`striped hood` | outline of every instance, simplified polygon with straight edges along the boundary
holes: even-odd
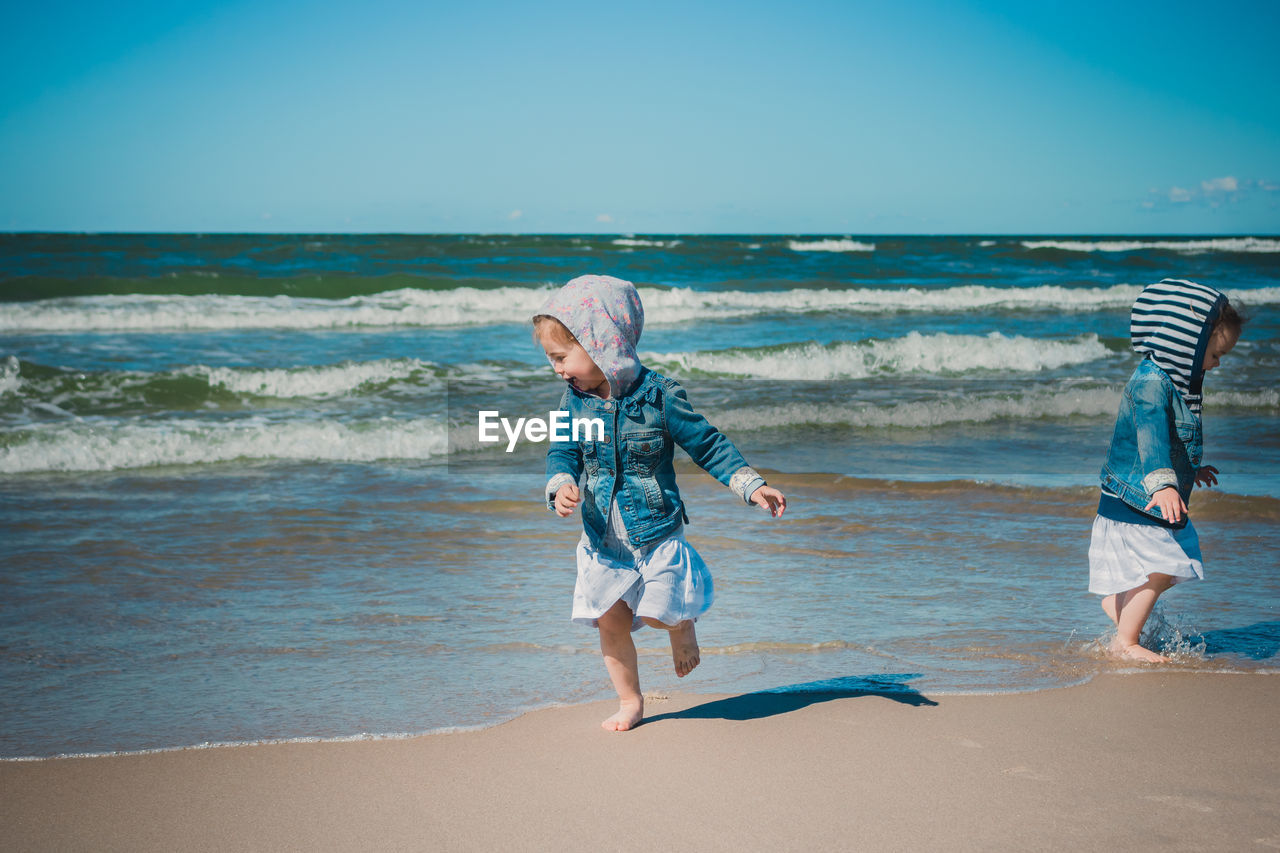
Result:
[[[1192,411],[1198,415],[1201,410],[1204,355],[1221,307],[1228,300],[1222,293],[1213,288],[1186,280],[1166,279],[1143,288],[1132,309],[1130,330],[1133,349],[1156,363],[1171,379]]]

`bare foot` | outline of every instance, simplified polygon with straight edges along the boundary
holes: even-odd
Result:
[[[643,717],[643,698],[636,700],[621,700],[619,711],[601,723],[602,728],[609,731],[627,731],[637,726]]]
[[[1104,596],[1101,600],[1101,607],[1114,624],[1118,624],[1118,616],[1116,608],[1116,594]]]
[[[700,664],[700,651],[697,640],[693,620],[685,620],[669,631],[671,648],[675,671],[678,677],[684,677]]]
[[[1113,653],[1123,658],[1144,662],[1155,663],[1169,662],[1169,658],[1148,649],[1136,643],[1130,644],[1123,644],[1118,639],[1113,641],[1110,648]]]

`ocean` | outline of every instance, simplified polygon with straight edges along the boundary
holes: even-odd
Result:
[[[0,234],[0,759],[107,753],[274,740],[385,737],[493,725],[533,708],[612,697],[593,631],[569,623],[579,519],[558,519],[541,504],[544,443],[479,442],[478,411],[546,418],[563,390],[532,337],[528,318],[551,290],[578,274],[603,273],[635,281],[647,309],[641,359],[684,384],[691,400],[790,501],[783,520],[752,510],[682,456],[676,468],[691,520],[686,533],[713,570],[718,601],[698,625],[703,664],[684,680],[673,675],[664,633],[639,632],[643,689],[703,693],[867,689],[937,695],[1054,689],[1125,667],[1102,654],[1109,623],[1086,588],[1089,529],[1121,387],[1137,362],[1128,345],[1128,309],[1143,284],[1171,276],[1221,287],[1249,318],[1239,345],[1205,380],[1205,462],[1221,469],[1221,487],[1198,491],[1190,505],[1205,554],[1206,580],[1169,591],[1152,619],[1148,642],[1173,654],[1175,670],[1280,672],[1280,237],[681,235],[138,235]]]

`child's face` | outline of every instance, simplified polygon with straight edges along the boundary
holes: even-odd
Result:
[[[557,375],[568,382],[577,390],[592,393],[607,399],[610,390],[608,380],[580,344],[575,341],[567,342],[560,340],[549,330],[545,329],[539,331],[539,341],[543,347]]]
[[[1221,357],[1230,352],[1238,340],[1239,335],[1234,335],[1224,329],[1218,329],[1212,334],[1205,352],[1202,368],[1207,371],[1219,366]]]

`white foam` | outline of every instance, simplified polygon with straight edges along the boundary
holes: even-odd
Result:
[[[388,359],[362,363],[350,362],[339,365],[265,370],[220,367],[216,368],[202,367],[192,368],[190,372],[206,375],[210,385],[224,388],[236,393],[278,398],[322,398],[343,396],[364,386],[377,385],[417,377],[427,372],[432,365],[415,359]]]
[[[419,397],[441,393],[447,382],[474,383],[506,382],[544,377],[549,371],[542,365],[469,362],[445,366],[410,358],[303,367],[266,369],[193,365],[169,371],[104,371],[98,372],[44,371],[36,378],[21,378],[8,362],[0,360],[0,398],[7,386],[31,409],[73,419],[75,415],[61,407],[68,406],[82,416],[119,412],[122,406],[151,411],[165,408],[170,383],[184,379],[207,383],[211,393],[202,403],[208,408],[219,408],[226,403],[217,392],[230,392],[242,403],[246,397],[323,400],[358,396],[375,397],[389,393]],[[175,398],[178,408],[189,408],[193,398]]]
[[[14,356],[10,355],[0,362],[0,397],[10,393],[16,393],[23,381],[20,375],[20,361]]]
[[[1204,240],[1122,241],[1024,241],[1020,244],[1027,249],[1040,249],[1045,248],[1081,252],[1127,252],[1151,249],[1175,251],[1190,254],[1197,254],[1209,252],[1266,253],[1280,253],[1280,240],[1251,237],[1237,238],[1219,238]]]
[[[31,332],[263,329],[328,329],[401,326],[432,327],[526,324],[551,292],[549,288],[504,287],[493,289],[460,288],[440,291],[405,289],[338,300],[218,295],[118,295],[69,298],[7,304],[0,314],[0,331]],[[1015,310],[1094,311],[1128,309],[1142,288],[1129,284],[1098,288],[1069,288],[1053,285],[1024,288],[999,288],[977,285],[932,289],[798,289],[767,291],[712,291],[683,288],[640,288],[648,326],[748,316],[821,312],[879,313]],[[1280,286],[1237,291],[1248,305],[1280,304]]]
[[[329,329],[355,327],[422,326],[469,326],[528,321],[547,296],[547,289],[506,287],[494,289],[458,288],[447,290],[419,290],[410,288],[336,300],[280,296],[262,297],[227,295],[117,295],[69,298],[10,304],[0,318],[0,331],[157,330],[173,329],[196,330],[245,329]]]
[[[612,241],[612,244],[627,247],[652,247],[671,248],[681,245],[682,241],[678,240],[663,241],[661,240],[651,240],[632,238],[617,238]]]
[[[1205,406],[1211,409],[1217,407],[1274,409],[1280,409],[1280,391],[1271,389],[1253,392],[1232,391],[1212,392],[1205,395]]]
[[[1129,308],[1142,288],[1122,284],[1104,288],[1067,288],[1050,285],[1018,289],[965,285],[938,289],[796,289],[784,291],[709,291],[675,288],[668,290],[641,290],[647,324],[683,322],[713,318],[776,314],[828,312],[872,313],[893,312],[941,312],[1013,309],[1091,311]],[[1260,301],[1255,295],[1264,291],[1248,291],[1251,305]],[[1280,288],[1273,288],[1272,298],[1280,302]]]
[[[984,370],[1036,372],[1122,355],[1109,351],[1093,333],[1066,340],[1037,339],[994,332],[984,336],[941,333],[926,335],[913,331],[902,337],[853,343],[844,342],[825,346],[814,343],[794,346],[704,352],[644,353],[641,360],[676,373],[695,371],[724,375],[774,379],[821,380],[892,374],[950,374]]]
[[[38,425],[27,430],[23,441],[0,448],[0,473],[103,471],[145,468],[157,466],[210,464],[238,460],[373,461],[387,459],[425,460],[446,454],[447,432],[438,420],[395,421],[390,419],[350,424],[324,420],[272,422],[256,418],[230,423],[190,419],[157,421],[81,420]]]
[[[727,430],[775,429],[779,426],[806,425],[844,425],[857,428],[927,428],[959,423],[986,423],[994,420],[1114,416],[1120,400],[1120,388],[1094,387],[1002,395],[973,395],[960,398],[910,402],[884,406],[867,403],[836,406],[817,404],[796,404],[718,411],[707,416],[721,428]]]
[[[875,250],[875,244],[858,242],[847,238],[842,239],[825,239],[814,241],[789,241],[788,246],[792,251],[803,252],[871,252]]]

